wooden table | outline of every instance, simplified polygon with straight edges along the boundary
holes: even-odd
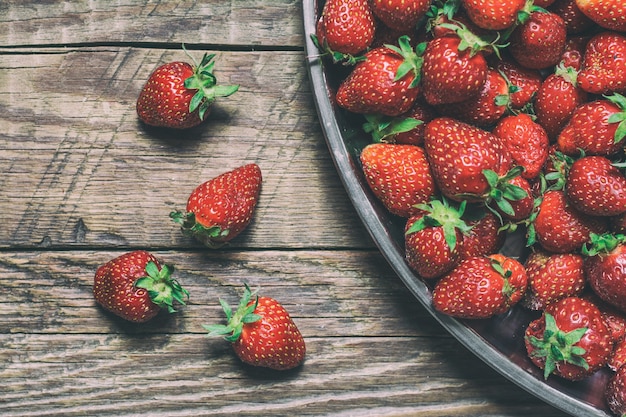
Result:
[[[206,415],[475,416],[564,416],[484,365],[446,332],[408,292],[372,242],[349,201],[331,159],[318,122],[306,72],[301,2],[288,0],[179,1],[59,1],[11,0],[0,3],[0,186],[3,226],[0,231],[0,412],[1,416],[202,416]],[[235,303],[244,281],[284,303],[305,337],[308,350],[305,365],[294,371],[278,373],[243,366],[223,339],[206,339],[202,324],[222,321],[218,296]],[[238,94],[219,101],[206,124],[192,131],[177,133],[143,128],[136,117],[135,102],[140,88],[156,66],[171,60],[188,60],[181,48],[182,42],[198,60],[204,51],[215,52],[218,82],[241,84]],[[142,247],[176,268],[176,276],[191,293],[190,304],[171,317],[160,316],[146,325],[130,325],[98,309],[91,294],[94,270],[111,258]],[[250,161],[258,163],[265,177],[254,223],[228,247],[210,252],[183,235],[167,214],[184,206],[187,196],[198,183]]]

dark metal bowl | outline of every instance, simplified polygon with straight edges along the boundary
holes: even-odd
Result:
[[[431,303],[431,288],[410,269],[404,260],[404,221],[391,215],[372,194],[363,176],[359,161],[360,150],[372,140],[361,131],[358,119],[337,107],[332,100],[335,88],[342,77],[341,70],[319,58],[319,53],[310,38],[315,31],[316,20],[323,4],[313,0],[303,0],[304,33],[308,69],[319,119],[334,163],[351,201],[369,233],[386,259],[407,287],[429,313],[452,335],[484,362],[522,388],[548,403],[574,416],[611,417],[604,399],[603,391],[610,375],[608,371],[600,371],[583,381],[573,383],[553,376],[545,381],[540,370],[531,363],[526,354],[524,343],[524,332],[527,325],[537,315],[519,305],[506,314],[486,320],[458,320],[435,311]],[[523,236],[510,236],[502,250],[505,254],[524,258]]]

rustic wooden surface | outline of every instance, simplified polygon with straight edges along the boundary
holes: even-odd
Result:
[[[370,239],[350,203],[331,160],[316,115],[305,66],[301,2],[291,0],[177,1],[41,1],[13,0],[0,3],[0,205],[3,218],[0,239],[0,416],[179,416],[228,415],[525,416],[564,417],[563,413],[541,402],[483,364],[443,330],[405,289]],[[294,371],[275,373],[243,366],[223,340],[205,338],[201,324],[222,321],[218,296],[234,303],[244,281],[284,303],[304,335],[309,350],[304,366]],[[172,59],[185,59],[181,42],[198,58],[205,50],[217,53],[216,74],[220,82],[241,84],[240,92],[218,103],[207,124],[185,133],[147,129],[138,122],[133,104],[144,81],[156,66]],[[124,322],[98,309],[91,295],[92,276],[99,264],[137,247],[147,249],[176,267],[176,276],[192,293],[189,305],[176,314],[138,327]],[[259,163],[265,178],[254,224],[228,247],[209,252],[181,234],[167,216],[172,209],[184,207],[188,194],[200,182],[247,162]]]

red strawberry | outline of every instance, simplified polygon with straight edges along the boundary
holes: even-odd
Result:
[[[587,45],[583,59],[582,68],[579,74],[578,80],[582,89],[590,93],[597,94],[609,94],[615,92],[626,92],[626,35],[612,32],[603,32],[590,39]]]
[[[624,416],[626,413],[626,366],[621,366],[614,375],[611,376],[604,391],[604,396],[611,411],[617,416]]]
[[[463,237],[469,231],[470,227],[462,218],[466,204],[462,203],[458,208],[452,206],[444,199],[434,199],[427,204],[422,204],[417,207],[423,211],[408,219],[405,228],[405,257],[408,265],[423,278],[429,279],[439,277],[454,268],[461,260]]]
[[[527,283],[527,276],[523,266],[516,260],[500,254],[496,254],[486,257],[472,257],[464,260],[448,274],[441,278],[435,285],[432,296],[433,307],[438,311],[457,318],[476,319],[485,319],[505,312],[520,301],[526,289]]]
[[[93,295],[98,304],[107,310],[124,319],[136,323],[143,323],[155,317],[162,308],[167,308],[169,312],[175,312],[173,305],[175,301],[184,305],[184,299],[190,294],[179,283],[170,276],[172,269],[166,265],[161,266],[158,260],[151,253],[141,250],[137,250],[122,255],[109,261],[98,268],[95,274],[93,288]]]
[[[574,68],[575,71],[581,71],[583,59],[587,44],[590,39],[588,36],[581,35],[583,36],[569,36],[566,43],[566,48],[562,55],[560,64],[562,64],[565,68],[570,67]]]
[[[555,139],[569,120],[577,107],[585,102],[587,98],[587,93],[578,87],[577,78],[577,72],[571,67],[566,67],[562,64],[556,68],[554,73],[549,75],[542,83],[537,92],[534,105],[536,116],[536,120],[545,130],[549,137]]]
[[[615,342],[611,356],[607,365],[611,370],[616,371],[626,363],[626,338],[621,338]]]
[[[336,62],[348,59],[366,50],[373,42],[375,31],[375,20],[367,0],[327,0],[316,25],[316,34],[311,37],[322,53],[329,53]]]
[[[495,69],[503,74],[509,84],[509,93],[510,107],[513,109],[522,109],[531,102],[542,82],[542,77],[540,71],[525,68],[512,61],[500,60],[496,65]]]
[[[580,254],[572,253],[553,254],[538,248],[530,254],[524,264],[529,280],[528,290],[523,301],[524,305],[533,310],[543,310],[551,303],[567,297],[580,295],[585,287],[586,283],[583,270],[583,258]]]
[[[586,156],[576,160],[569,169],[566,186],[567,195],[571,203],[576,209],[585,214],[600,216],[616,216],[626,212],[626,178],[610,160],[601,156]]]
[[[567,124],[557,138],[558,149],[566,155],[578,155],[581,150],[588,155],[599,155],[608,156],[613,155],[620,151],[625,142],[626,132],[626,98],[616,93],[605,99],[596,100],[582,104],[575,110]]]
[[[487,78],[478,94],[469,99],[462,102],[442,105],[437,108],[442,115],[447,115],[477,126],[488,126],[493,124],[499,120],[504,114],[507,108],[509,101],[509,87],[506,79],[497,70],[489,69]]]
[[[469,18],[479,27],[490,30],[501,30],[506,29],[514,25],[518,20],[518,13],[523,10],[527,0],[460,0]]]
[[[183,233],[191,235],[210,248],[216,248],[231,240],[241,233],[251,222],[260,192],[262,177],[260,168],[255,164],[248,164],[230,171],[226,172],[198,186],[190,195],[185,212],[177,211],[170,213],[170,217],[177,223],[181,225]]]
[[[468,39],[469,35],[466,29],[459,29],[456,35],[435,38],[429,42],[423,54],[422,85],[424,96],[427,102],[432,105],[457,103],[471,98],[480,92],[488,77],[488,66],[481,50],[487,47],[487,43],[474,40]]]
[[[614,233],[626,234],[626,213],[623,214],[618,216],[613,217],[610,219],[610,223],[611,231],[616,232]]]
[[[559,62],[566,45],[566,31],[564,21],[557,14],[546,12],[532,12],[526,22],[516,28],[513,32],[510,39],[510,45],[508,49],[519,64],[527,68],[536,69],[544,69],[555,65]]]
[[[237,308],[234,312],[227,303],[221,300],[220,301],[227,318],[227,325],[204,325],[210,336],[224,336],[225,340],[231,342],[236,355],[246,364],[278,370],[287,370],[299,366],[304,360],[306,349],[304,340],[299,330],[286,310],[279,302],[272,298],[255,296],[246,284],[244,293]]]
[[[592,303],[578,297],[568,297],[548,305],[542,316],[530,323],[525,332],[525,345],[530,359],[535,365],[544,370],[543,374],[545,379],[554,374],[568,380],[578,381],[592,374],[606,365],[612,352],[613,340],[599,309]]]
[[[626,4],[621,0],[576,0],[576,4],[579,9],[592,20],[600,26],[607,29],[621,31],[626,31]]]
[[[547,160],[549,141],[546,131],[528,115],[524,113],[519,113],[521,114],[508,116],[499,121],[493,132],[500,140],[503,146],[510,154],[513,160],[513,164],[521,166],[525,169],[521,174],[522,178],[531,179],[537,177],[541,171]]]
[[[218,85],[213,72],[215,54],[204,54],[200,63],[193,66],[185,62],[176,61],[159,66],[150,76],[141,91],[136,104],[136,110],[139,117],[146,125],[179,129],[190,128],[201,124],[210,111],[213,104],[218,97],[230,96],[238,90],[239,85],[230,85],[226,86]]]
[[[501,220],[493,213],[484,209],[476,210],[468,208],[463,217],[470,229],[463,236],[463,243],[460,247],[461,257],[463,259],[476,256],[486,256],[496,253],[503,247],[506,237],[506,233],[501,228]]]
[[[408,111],[413,105],[419,93],[418,85],[420,78],[421,59],[411,47],[407,36],[399,39],[400,47],[389,45],[371,50],[365,55],[365,60],[358,63],[348,77],[341,82],[336,94],[336,100],[338,105],[354,113],[376,113],[389,116],[397,116]]]
[[[409,32],[415,29],[419,21],[424,17],[430,6],[431,0],[370,0],[371,8],[375,16],[387,26],[393,29],[403,32]]]
[[[583,244],[589,241],[591,233],[602,233],[607,230],[606,219],[598,217],[584,215],[571,206],[564,192],[560,190],[550,190],[545,193],[538,207],[538,213],[532,218],[529,230],[529,244],[537,242],[546,250],[557,253],[566,253],[580,250]]]
[[[580,10],[576,4],[576,0],[558,0],[554,3],[553,3],[549,10],[558,15],[564,20],[568,35],[582,33],[594,27],[594,22],[590,19]]]
[[[396,215],[407,218],[420,211],[415,206],[419,204],[426,203],[436,194],[437,190],[424,150],[420,146],[380,143],[374,143],[365,147],[360,156],[363,171],[367,182],[370,188],[376,196],[390,212]]]
[[[586,277],[591,287],[598,296],[600,298],[607,303],[621,310],[626,312],[626,236],[619,234],[593,234],[591,238],[591,243],[587,245],[583,248],[583,253],[586,257],[584,264],[584,269]]]

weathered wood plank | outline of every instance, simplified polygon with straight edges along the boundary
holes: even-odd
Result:
[[[213,0],[200,2],[187,0],[169,1],[140,1],[122,0],[113,2],[105,0],[95,1],[67,1],[11,0],[0,3],[0,45],[7,46],[86,44],[141,43],[199,44],[226,45],[230,48],[245,47],[302,47],[304,42],[302,28],[302,2],[290,0],[239,0],[229,1]]]
[[[146,128],[138,121],[134,106],[139,91],[152,70],[165,61],[186,58],[182,51],[147,50],[131,48],[59,49],[52,55],[0,55],[0,123],[4,128],[0,135],[0,163],[4,174],[0,179],[0,211],[9,213],[0,232],[0,247],[130,246],[169,247],[197,247],[196,243],[184,237],[168,216],[171,210],[184,208],[188,195],[201,182],[244,163],[257,162],[265,175],[262,193],[253,225],[234,243],[254,247],[286,247],[373,246],[341,186],[322,135],[312,101],[303,55],[296,52],[252,53],[220,53],[217,58],[216,73],[220,82],[241,84],[240,92],[218,101],[208,123],[190,132],[181,133]]]

